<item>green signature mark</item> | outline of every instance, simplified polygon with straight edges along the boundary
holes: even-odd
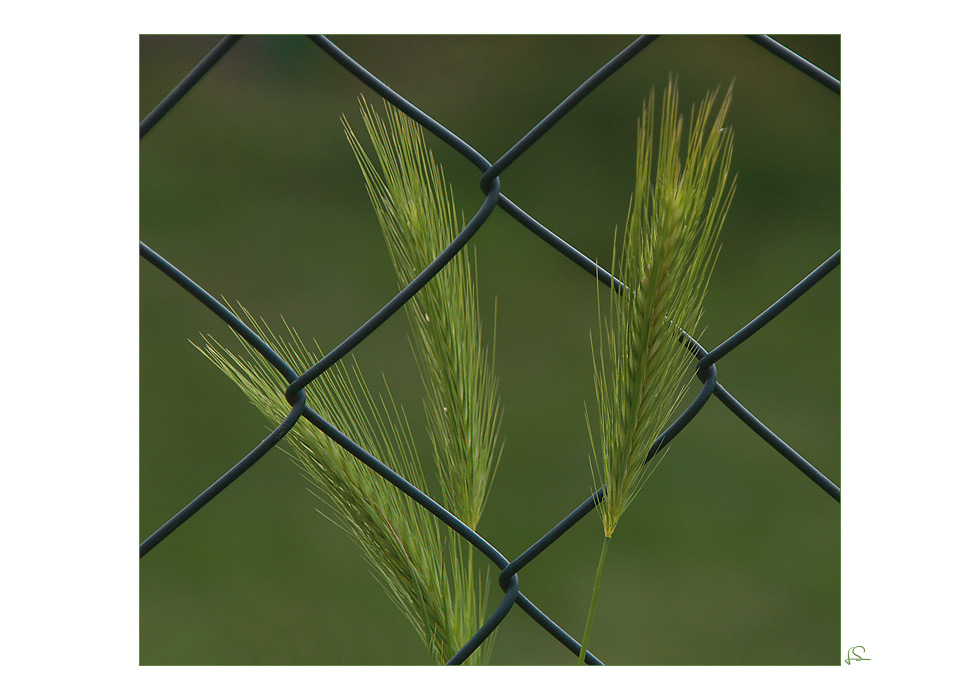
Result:
[[[845,660],[846,665],[850,665],[852,661],[860,661],[871,660],[870,657],[865,656],[861,656],[861,654],[867,654],[865,647],[861,646],[853,646],[848,651],[848,656]],[[860,653],[856,651],[860,649]]]

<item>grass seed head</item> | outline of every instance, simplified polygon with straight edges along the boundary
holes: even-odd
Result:
[[[598,409],[597,440],[593,440],[593,474],[605,484],[605,497],[598,507],[606,537],[611,537],[620,519],[657,465],[648,463],[648,453],[655,439],[668,425],[695,374],[695,358],[678,339],[680,328],[697,339],[705,294],[718,249],[718,235],[734,192],[734,180],[728,182],[734,131],[723,124],[731,102],[731,88],[718,103],[717,90],[706,97],[692,112],[686,140],[684,118],[679,114],[677,84],[672,80],[664,91],[658,135],[653,91],[642,111],[638,126],[635,187],[622,237],[614,242],[612,273],[630,289],[611,296],[609,312],[594,357]]]

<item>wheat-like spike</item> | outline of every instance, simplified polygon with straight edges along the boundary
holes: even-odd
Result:
[[[446,534],[440,534],[436,520],[400,490],[390,484],[308,422],[301,419],[286,435],[284,450],[300,468],[320,500],[330,507],[327,517],[342,528],[358,544],[376,579],[427,645],[433,658],[440,663],[448,661],[482,623],[487,592],[482,581],[471,581],[457,554],[447,573],[441,552]],[[390,394],[373,398],[355,361],[340,362],[306,386],[307,404],[377,458],[424,491],[426,487],[420,461],[403,411],[398,410]],[[273,425],[282,422],[290,408],[282,395],[287,382],[252,346],[242,340],[244,354],[237,354],[208,335],[197,348],[236,384]],[[291,367],[310,367],[322,355],[310,352],[294,329],[287,327],[287,340],[277,336],[265,322],[254,318],[243,307],[241,316]],[[488,657],[489,647],[479,647],[467,662],[480,663]],[[458,553],[462,540],[453,533],[448,533]]]
[[[483,512],[500,453],[499,442],[500,407],[492,353],[483,343],[477,291],[475,258],[468,246],[455,256],[407,305],[414,351],[426,391],[425,411],[439,479],[448,508],[470,527],[476,527]],[[452,194],[432,153],[426,147],[420,125],[387,104],[384,119],[362,99],[361,114],[378,163],[370,158],[345,119],[344,126],[364,177],[401,287],[406,286],[447,246],[460,230]]]
[[[413,350],[425,390],[424,409],[437,475],[447,508],[474,530],[485,508],[487,496],[500,455],[499,427],[501,410],[497,390],[493,350],[483,345],[478,299],[475,255],[468,246],[455,256],[407,305]],[[387,104],[384,119],[362,99],[360,110],[377,162],[368,155],[345,118],[344,127],[366,183],[400,286],[407,286],[459,233],[459,225],[452,193],[433,154],[426,147],[420,125]],[[456,539],[446,553],[458,604],[455,610],[461,625],[486,607],[487,592],[480,584],[473,569],[473,550]],[[493,637],[480,646],[482,660],[489,657]]]
[[[437,660],[446,662],[469,638],[483,622],[490,586],[474,572],[472,547],[454,534],[441,540],[432,517],[309,424],[301,420],[286,438],[293,457],[331,508],[333,519],[358,542],[390,597],[413,624]],[[492,351],[483,346],[477,297],[475,260],[465,248],[407,304],[414,352],[425,389],[425,416],[445,505],[470,527],[477,527],[501,452],[498,441],[500,410]],[[378,165],[364,151],[345,118],[344,125],[378,217],[400,287],[407,285],[446,247],[459,230],[452,194],[416,123],[389,107],[384,121],[362,99],[361,110]],[[421,467],[404,412],[397,409],[390,393],[375,403],[356,364],[339,363],[306,387],[309,405],[370,452],[424,490]],[[209,338],[201,350],[238,384],[271,421],[280,422],[289,409],[282,397],[283,379],[246,343],[247,358],[238,357]],[[286,342],[244,311],[247,321],[294,367],[308,367],[324,353],[312,354],[291,328]],[[471,654],[470,664],[489,659],[492,637]]]
[[[609,316],[597,353],[596,389],[599,411],[598,459],[606,496],[599,506],[605,537],[611,537],[619,520],[655,467],[646,460],[653,441],[667,426],[695,374],[693,355],[678,339],[680,328],[697,339],[706,287],[718,252],[717,237],[732,197],[734,183],[728,184],[733,132],[723,124],[732,98],[730,88],[709,124],[718,92],[710,93],[692,115],[685,149],[683,117],[679,116],[676,84],[671,80],[664,93],[657,144],[653,92],[639,118],[635,188],[622,240],[614,252],[613,272],[631,291],[611,296]]]
[[[697,340],[706,288],[718,251],[717,237],[733,196],[734,182],[727,184],[734,132],[723,125],[731,100],[731,87],[721,102],[711,126],[707,126],[718,92],[710,93],[693,113],[687,143],[683,144],[684,122],[679,114],[676,83],[671,79],[664,93],[658,144],[656,139],[654,91],[644,106],[638,124],[636,179],[622,241],[614,238],[612,272],[629,290],[610,296],[608,320],[603,324],[598,351],[593,347],[598,417],[598,441],[592,435],[592,423],[587,421],[593,448],[593,482],[602,477],[605,498],[597,505],[604,536],[578,663],[585,663],[608,546],[618,522],[656,467],[647,457],[654,441],[666,428],[695,375],[693,356],[679,339],[681,329]],[[652,170],[656,146],[656,171]],[[664,449],[657,456],[657,463],[665,454]]]

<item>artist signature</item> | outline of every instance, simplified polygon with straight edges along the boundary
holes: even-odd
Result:
[[[867,654],[865,647],[861,646],[853,646],[848,651],[848,656],[845,660],[846,665],[850,665],[852,661],[861,661],[870,660],[870,657],[865,656],[861,656],[861,654]],[[857,650],[861,650],[859,654]]]

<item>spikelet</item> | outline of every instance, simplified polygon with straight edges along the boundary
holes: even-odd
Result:
[[[484,622],[490,580],[474,571],[472,547],[454,533],[443,531],[431,515],[303,419],[286,435],[286,449],[330,509],[328,516],[359,545],[376,578],[440,663],[448,661]],[[498,445],[500,409],[491,351],[483,345],[477,295],[475,264],[465,248],[407,304],[414,352],[425,389],[424,411],[445,506],[474,529],[483,511],[500,452]],[[404,287],[446,247],[459,231],[451,193],[431,153],[426,149],[419,126],[391,109],[386,124],[362,101],[362,114],[379,164],[376,168],[345,119],[344,125],[380,223],[400,287]],[[425,492],[426,488],[418,454],[404,411],[397,408],[390,394],[375,401],[354,360],[336,364],[306,387],[308,405],[361,446]],[[246,342],[244,357],[231,352],[209,336],[200,350],[231,378],[273,425],[280,423],[288,411],[282,377]],[[243,311],[247,320],[273,349],[296,369],[309,367],[325,354],[319,346],[313,354],[291,328],[286,341]],[[474,651],[466,663],[487,663],[492,649],[493,636]]]
[[[668,425],[695,374],[694,357],[679,339],[679,328],[698,338],[704,297],[718,249],[717,236],[730,205],[735,185],[728,182],[734,130],[723,125],[731,102],[731,88],[714,111],[718,91],[709,94],[693,113],[685,147],[683,118],[678,114],[677,86],[672,80],[664,92],[655,174],[653,170],[656,141],[653,91],[639,119],[635,188],[622,240],[614,245],[612,273],[630,289],[612,296],[607,324],[594,357],[596,394],[598,402],[598,450],[594,444],[594,478],[605,484],[605,497],[598,507],[606,537],[611,537],[620,519],[656,466],[647,461],[653,441]]]
[[[500,453],[498,443],[500,408],[492,355],[483,344],[477,293],[475,260],[468,245],[413,297],[408,306],[413,348],[425,387],[427,424],[440,483],[447,498],[447,508],[474,529],[482,515]],[[386,121],[362,100],[361,113],[378,160],[378,166],[369,157],[345,120],[345,129],[360,166],[401,287],[408,285],[449,243],[460,231],[451,190],[446,187],[442,170],[425,146],[421,126],[386,103]]]

